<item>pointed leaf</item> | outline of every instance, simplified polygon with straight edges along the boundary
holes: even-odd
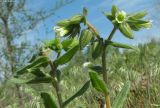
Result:
[[[50,48],[51,50],[55,50],[56,52],[60,52],[62,48],[62,46],[61,41],[59,37],[56,37],[56,38],[45,42],[44,45],[45,43],[45,48]]]
[[[84,16],[79,14],[77,15],[76,15],[70,18],[69,20],[71,24],[79,24],[84,20]]]
[[[102,72],[102,67],[97,65],[93,66],[89,66],[89,70],[90,69],[98,73],[99,74],[103,73]]]
[[[70,25],[70,21],[68,20],[62,20],[58,22],[57,25],[58,26],[66,27]]]
[[[71,97],[64,102],[63,105],[65,106],[71,102],[73,100],[78,97],[82,95],[86,92],[89,87],[90,83],[90,81],[87,81],[80,90]]]
[[[76,38],[69,38],[67,39],[63,41],[62,40],[62,45],[64,50],[67,51],[72,48],[78,45],[79,43],[78,39]]]
[[[84,7],[83,10],[83,15],[86,16],[87,16],[88,12],[87,8]]]
[[[92,31],[88,29],[83,29],[85,30],[82,30],[79,41],[80,45],[80,49],[83,49],[91,40],[93,36]]]
[[[52,77],[37,77],[33,79],[28,81],[29,82],[25,82],[28,84],[32,84],[45,83],[50,83],[54,80],[53,79]]]
[[[139,51],[137,47],[131,46],[126,44],[115,42],[110,41],[106,41],[107,44],[110,45],[114,46],[115,47],[128,49],[132,49],[138,51]]]
[[[118,11],[118,7],[114,5],[112,7],[112,12],[111,10],[113,17],[115,17],[115,16]]]
[[[106,85],[103,80],[99,79],[97,73],[95,72],[89,72],[90,77],[92,85],[96,90],[105,94],[106,95],[110,94],[109,93],[108,89]]]
[[[41,94],[41,99],[42,97],[45,108],[58,108],[52,97],[49,93],[43,92]]]
[[[34,78],[25,80],[17,78],[12,78],[10,81],[14,83],[21,84],[31,84],[44,83],[49,83],[53,81],[52,77],[36,77]]]
[[[141,11],[143,12],[139,12],[132,15],[130,17],[134,19],[140,19],[146,16],[147,14],[147,12],[145,11]]]
[[[133,39],[133,35],[132,30],[128,24],[126,23],[122,23],[121,25],[120,23],[119,29],[124,36],[128,38]]]
[[[17,75],[19,75],[23,74],[30,71],[27,71],[32,68],[32,69],[35,68],[33,69],[41,67],[46,67],[47,66],[49,61],[48,57],[44,56],[41,56],[39,57],[30,64],[26,66],[25,66],[17,71],[16,72]]]
[[[70,61],[75,54],[78,50],[79,49],[79,45],[76,46],[69,50],[63,55],[54,61],[54,64],[58,65],[62,65]]]
[[[107,18],[108,19],[111,21],[114,20],[114,16],[110,13],[104,13],[104,14]]]
[[[127,97],[128,92],[129,94],[130,86],[130,82],[126,82],[123,87],[119,94],[117,95],[113,103],[113,104],[112,108],[122,108],[125,101]]]
[[[11,78],[9,81],[16,84],[24,84],[28,82],[28,80],[25,80],[17,78]]]

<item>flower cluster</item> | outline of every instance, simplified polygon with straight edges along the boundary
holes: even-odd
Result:
[[[56,33],[57,36],[62,36],[60,37],[66,36],[75,37],[80,31],[80,23],[84,21],[84,16],[82,15],[76,15],[74,16],[69,19],[63,20],[57,23],[57,26],[54,27],[54,29]]]
[[[111,13],[105,13],[105,15],[111,22],[112,20],[113,25],[119,29],[123,35],[127,37],[128,38],[133,39],[133,31],[138,31],[143,28],[150,28],[152,24],[152,21],[148,20],[142,20],[144,19],[141,19],[145,17],[147,13],[144,11],[145,12],[141,12],[133,14],[127,14],[126,12],[119,10],[116,6],[112,6],[112,8]]]

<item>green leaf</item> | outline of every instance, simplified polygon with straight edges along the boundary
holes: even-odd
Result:
[[[32,67],[34,68],[27,69],[27,72],[31,73],[38,77],[42,77],[46,75],[45,74],[41,69],[36,67],[37,68]]]
[[[98,73],[99,74],[103,73],[102,72],[102,67],[100,66],[94,65],[96,66],[89,66],[89,70],[90,69]]]
[[[58,108],[52,97],[49,93],[43,92],[41,94],[41,99],[42,97],[45,108]]]
[[[142,28],[151,28],[152,24],[152,22],[147,20],[141,20],[137,19],[139,20],[135,19],[130,19],[126,21],[129,23],[129,24],[131,28],[131,29],[135,30],[138,30]],[[135,28],[136,28],[137,29],[135,29]]]
[[[104,81],[98,78],[98,76],[96,72],[89,72],[90,77],[92,85],[96,90],[105,94],[106,95],[110,94],[109,93],[108,89]]]
[[[99,40],[97,44],[97,42],[93,43],[95,44],[95,48],[93,50],[92,54],[92,58],[95,59],[99,57],[101,55],[102,51],[103,44],[103,40]]]
[[[28,82],[28,80],[26,80],[15,78],[11,78],[9,81],[16,84],[24,84]]]
[[[114,20],[114,16],[110,13],[104,13],[104,14],[107,18],[108,19],[111,21]]]
[[[86,16],[87,16],[88,12],[87,8],[84,7],[83,10],[83,15]]]
[[[90,81],[87,81],[79,91],[76,92],[78,93],[76,93],[68,99],[63,103],[63,106],[65,106],[71,102],[73,100],[78,97],[82,95],[86,92],[89,87],[90,83]]]
[[[134,19],[140,19],[146,16],[147,14],[147,12],[145,11],[141,11],[143,12],[139,12],[132,15],[130,17]]]
[[[46,67],[48,65],[49,59],[49,58],[45,56],[41,56],[36,59],[30,64],[26,66],[25,66],[17,71],[16,72],[17,75],[19,75],[23,74],[27,72],[31,72],[27,70],[32,69],[34,69],[32,68],[36,69],[40,67]]]
[[[115,16],[118,11],[118,7],[114,5],[112,7],[111,13],[112,11],[112,16],[115,17]]]
[[[70,33],[69,37],[72,38],[77,37],[75,36],[79,35],[80,31],[80,25],[72,25],[73,27],[72,31]]]
[[[139,51],[137,47],[131,46],[126,44],[115,42],[110,41],[106,41],[107,44],[110,45],[114,46],[115,47],[128,49],[132,49],[138,51]]]
[[[76,15],[70,18],[69,20],[71,24],[79,24],[84,20],[84,16],[79,14],[77,15]]]
[[[49,48],[56,51],[57,52],[61,52],[62,46],[61,41],[59,37],[56,37],[56,38],[45,42],[44,45],[45,43],[45,48]]]
[[[136,19],[128,19],[127,21],[130,25],[135,24],[133,25],[140,24],[144,24],[149,22],[150,21]]]
[[[130,39],[133,39],[133,34],[132,30],[128,24],[126,23],[122,23],[121,25],[120,23],[119,29],[124,36]]]
[[[83,29],[85,30],[82,30],[79,41],[80,45],[80,49],[82,49],[90,42],[93,37],[93,35],[92,31],[88,29]]]
[[[54,64],[58,65],[62,65],[70,61],[75,54],[78,50],[79,49],[79,45],[76,45],[76,46],[69,50],[63,55],[54,61]]]
[[[62,20],[58,22],[57,25],[58,26],[66,27],[70,25],[70,21],[68,20]]]
[[[131,29],[135,31],[138,31],[142,28],[140,27],[139,27],[134,24],[133,24],[129,26],[131,27]]]
[[[30,80],[27,82],[25,83],[29,84],[33,84],[44,83],[51,83],[53,80],[53,78],[48,76],[49,77],[45,76],[47,77],[35,77],[34,79]]]
[[[122,89],[118,95],[116,97],[113,103],[113,104],[112,108],[122,108],[125,101],[127,97],[128,92],[129,94],[130,86],[130,82],[129,81],[125,83]]]
[[[45,83],[49,83],[53,81],[53,78],[51,77],[36,77],[34,78],[25,80],[17,78],[12,78],[10,81],[14,83],[21,84],[32,84]]]
[[[67,38],[69,39],[64,39],[66,40],[62,41],[62,45],[64,50],[67,51],[72,48],[78,45],[79,44],[79,40],[76,38]]]

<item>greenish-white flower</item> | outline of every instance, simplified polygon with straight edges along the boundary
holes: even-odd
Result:
[[[60,37],[67,35],[65,34],[69,33],[69,30],[67,28],[58,26],[56,26],[54,27],[54,31],[55,31],[57,35],[62,36]]]
[[[149,29],[152,27],[153,20],[149,20],[149,22],[145,24],[145,26],[148,30]]]
[[[118,11],[115,16],[115,20],[119,23],[123,23],[126,19],[127,15],[126,16],[126,12],[122,11]]]
[[[90,63],[92,62],[85,62],[84,64],[83,62],[83,67],[87,67],[92,64]]]

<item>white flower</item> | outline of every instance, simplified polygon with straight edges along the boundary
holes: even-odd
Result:
[[[116,13],[116,17],[115,20],[119,23],[123,23],[126,19],[126,15],[127,17],[126,12],[122,11],[120,11]]]
[[[56,26],[55,25],[54,30],[58,35],[62,37],[63,36],[67,34],[69,31],[64,27]]]
[[[83,62],[83,67],[87,67],[92,63],[90,62],[85,62],[84,64]]]

